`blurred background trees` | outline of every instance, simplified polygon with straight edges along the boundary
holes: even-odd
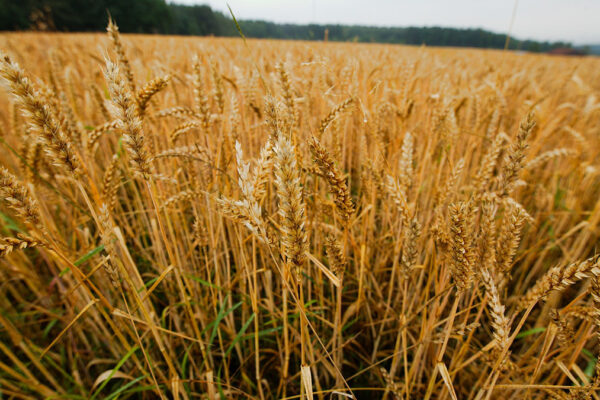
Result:
[[[183,5],[167,3],[163,0],[0,0],[0,30],[32,30],[81,32],[105,30],[109,13],[114,19],[123,33],[154,33],[184,35],[195,35],[234,36],[238,34],[231,18],[204,5]],[[506,35],[487,31],[482,29],[461,29],[437,27],[380,27],[349,25],[315,25],[280,24],[264,21],[239,21],[245,35],[249,37],[304,40],[323,40],[327,29],[328,40],[407,44],[416,45],[497,48],[504,48]],[[561,42],[541,42],[511,38],[508,48],[537,52],[547,51],[557,48],[570,48],[572,44]]]

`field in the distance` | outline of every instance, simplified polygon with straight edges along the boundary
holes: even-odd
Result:
[[[480,50],[330,43],[119,35],[114,28],[109,34],[0,34],[0,147],[0,397],[10,399],[245,399],[341,398],[432,399],[595,399],[600,380],[598,333],[600,329],[600,267],[597,255],[600,233],[600,60]]]

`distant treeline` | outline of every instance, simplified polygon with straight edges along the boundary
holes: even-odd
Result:
[[[0,0],[0,30],[21,30],[80,31],[101,31],[105,29],[109,13],[118,24],[122,32],[192,35],[237,36],[238,32],[231,18],[204,5],[191,6],[165,3],[165,0]],[[239,23],[246,37],[307,40],[323,40],[327,34],[327,40],[408,44],[412,45],[451,46],[493,48],[501,48],[505,46],[506,35],[491,32],[481,29],[462,29],[435,27],[375,27],[351,25],[315,25],[279,24],[265,21],[243,20]],[[550,50],[554,48],[571,47],[571,43],[557,42],[541,42],[511,38],[509,48],[537,52]]]

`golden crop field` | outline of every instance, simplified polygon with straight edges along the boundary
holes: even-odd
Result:
[[[15,399],[593,399],[600,384],[600,262],[600,58],[570,58],[497,51],[362,44],[122,35],[111,25],[108,34],[0,34],[0,145],[1,240],[0,247],[0,398]]]

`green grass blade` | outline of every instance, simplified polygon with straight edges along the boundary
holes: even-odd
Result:
[[[240,341],[242,337],[255,317],[255,313],[253,313],[250,318],[249,318],[241,329],[236,336],[233,341],[228,348],[224,356],[228,356],[231,352],[236,344]]]
[[[117,397],[118,395],[126,390],[141,380],[146,378],[147,376],[148,375],[143,375],[145,376],[138,377],[119,388],[111,394],[104,399],[107,400],[111,400]]]
[[[213,288],[220,290],[224,290],[224,288],[220,287],[202,279],[189,274],[184,275],[188,278],[193,280],[205,286]]]
[[[99,245],[101,246],[96,247],[74,262],[73,264],[78,267],[90,259],[94,256],[99,253],[104,249],[104,245]],[[68,267],[67,267],[60,272],[59,276],[61,277],[70,272],[70,268]]]
[[[546,328],[542,327],[536,327],[520,333],[516,336],[516,339],[520,339],[528,336],[544,332],[546,331]]]
[[[216,319],[205,329],[208,329],[212,324],[212,330],[208,345],[210,347],[216,336],[218,327],[220,323],[225,317],[243,304],[241,301],[237,303],[232,307],[228,310],[225,311],[225,306],[228,298],[228,294],[224,300]]]
[[[94,400],[96,397],[108,383],[112,377],[129,358],[140,348],[136,345],[129,350],[122,358],[112,370],[111,374],[104,380],[91,397],[90,400]]]
[[[25,233],[18,225],[14,220],[7,215],[1,212],[0,213],[0,218],[5,222],[4,227],[11,230],[21,233]]]

